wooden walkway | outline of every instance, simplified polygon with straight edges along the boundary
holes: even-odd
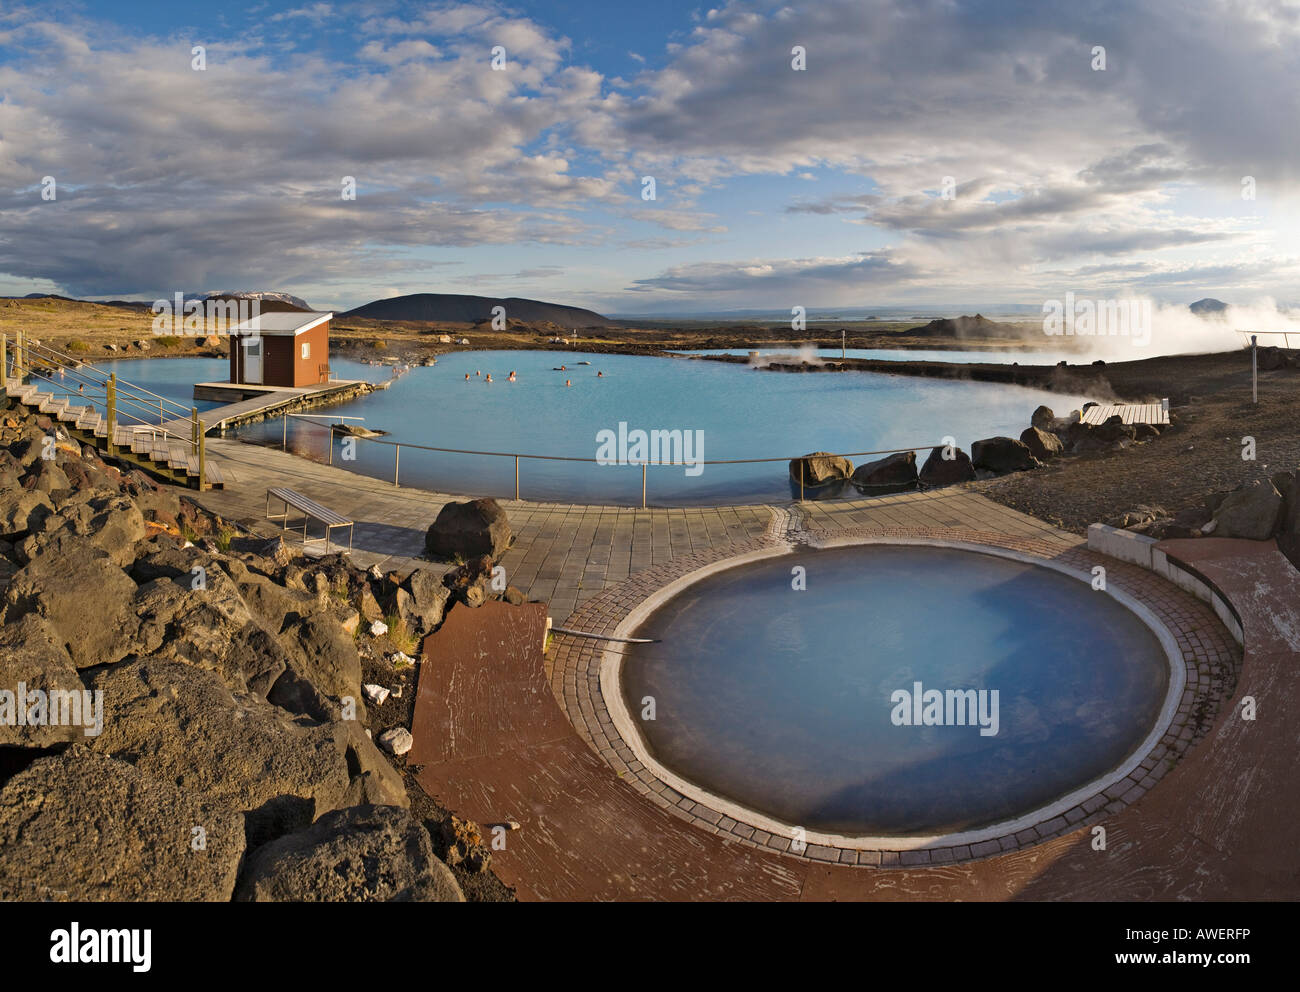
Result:
[[[201,414],[201,419],[208,433],[237,425],[254,416],[264,416],[310,395],[326,396],[332,393],[341,392],[361,384],[364,380],[334,380],[328,383],[304,387],[288,387],[267,389],[252,397],[232,402]],[[166,423],[162,426],[170,432],[187,436],[190,430],[190,422],[187,417]],[[196,384],[196,393],[202,386],[218,386],[230,384]],[[241,387],[230,387],[233,391]]]
[[[1081,419],[1083,423],[1099,426],[1105,423],[1112,416],[1121,416],[1123,424],[1137,424],[1142,423],[1160,425],[1166,425],[1170,423],[1168,412],[1160,402],[1151,404],[1102,404],[1091,407],[1083,412]]]

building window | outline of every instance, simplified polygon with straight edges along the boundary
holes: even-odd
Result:
[[[306,361],[310,356],[310,342],[304,341],[301,345],[301,358]]]

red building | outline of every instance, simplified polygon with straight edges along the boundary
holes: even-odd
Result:
[[[309,386],[327,381],[329,376],[329,325],[333,312],[274,312],[261,315],[233,328],[230,333],[230,383],[293,387]]]

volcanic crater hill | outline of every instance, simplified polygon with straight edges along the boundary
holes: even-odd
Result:
[[[615,326],[608,319],[590,310],[515,297],[505,298],[466,295],[425,293],[394,297],[371,302],[340,315],[346,318],[364,318],[394,321],[473,323],[491,319],[493,307],[504,306],[506,318],[536,324],[550,322],[563,328],[576,329]]]
[[[1042,324],[1033,322],[1023,323],[1006,323],[991,320],[977,313],[973,316],[964,315],[954,318],[938,318],[922,326],[910,328],[905,332],[908,336],[930,338],[985,339],[1011,340],[1029,338],[1042,335]]]
[[[432,568],[405,574],[360,571],[340,554],[313,559],[295,556],[274,527],[236,527],[170,488],[78,444],[49,419],[0,402],[0,900],[197,900],[265,899],[420,900],[509,899],[510,893],[488,870],[490,858],[477,827],[453,817],[417,788],[401,753],[414,702],[420,638],[438,628],[459,594]],[[72,719],[51,720],[55,689],[65,707],[78,695]]]

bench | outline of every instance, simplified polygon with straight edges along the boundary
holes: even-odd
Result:
[[[338,373],[330,368],[327,364],[322,364],[318,366],[318,382],[328,382],[337,381]]]
[[[291,507],[304,515],[303,526],[303,539],[304,547],[308,542],[307,529],[310,519],[315,519],[325,525],[325,537],[310,540],[323,540],[325,544],[325,554],[329,553],[332,528],[345,526],[349,528],[348,553],[352,547],[353,521],[323,506],[295,491],[287,488],[271,488],[267,490],[266,519],[283,519],[283,531],[288,529],[289,511]],[[285,508],[282,514],[271,515],[269,507],[272,498],[283,503]]]

